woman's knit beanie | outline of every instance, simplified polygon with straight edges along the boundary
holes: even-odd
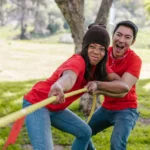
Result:
[[[82,49],[83,49],[87,46],[92,43],[96,43],[101,45],[105,47],[107,51],[110,43],[110,38],[109,34],[106,29],[106,26],[101,24],[92,24],[88,26],[88,29],[83,38]]]

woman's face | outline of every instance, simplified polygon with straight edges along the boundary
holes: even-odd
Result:
[[[93,43],[89,45],[88,48],[88,56],[90,60],[91,65],[96,65],[102,60],[105,55],[106,51],[105,53],[105,47],[99,44]]]

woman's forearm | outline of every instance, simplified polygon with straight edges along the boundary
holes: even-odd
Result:
[[[64,92],[69,91],[74,85],[76,81],[77,77],[77,75],[75,74],[76,73],[70,70],[68,70],[64,72],[63,75],[53,84],[59,84],[62,88]]]

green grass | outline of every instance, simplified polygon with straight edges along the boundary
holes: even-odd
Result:
[[[21,109],[22,101],[22,99],[23,95],[39,80],[30,80],[32,81],[12,82],[0,82],[0,113],[0,117],[4,116],[12,112],[14,112],[20,109]],[[147,150],[150,146],[150,125],[145,125],[138,121],[137,125],[136,126],[132,132],[129,138],[128,146],[128,150]],[[149,99],[150,97],[150,93],[148,89],[147,91],[144,87],[149,81],[150,83],[150,79],[146,79],[148,80],[140,80],[137,85],[137,89],[139,98],[139,104],[140,118],[150,118],[150,103]],[[113,127],[110,128],[105,130],[92,138],[97,150],[100,150],[109,149],[110,143],[110,138]],[[52,128],[53,138],[55,144],[58,144],[66,146],[65,150],[69,150],[68,146],[70,146],[75,138],[72,135],[65,133],[54,128]],[[15,145],[9,146],[8,150],[22,150],[22,145],[28,144],[30,142],[29,141],[25,127],[24,127],[19,136]],[[0,149],[2,149],[2,146],[6,140],[10,130],[10,126],[0,128]],[[69,108],[77,114],[83,119],[86,120],[86,117],[78,110],[79,108],[79,102],[77,99]]]

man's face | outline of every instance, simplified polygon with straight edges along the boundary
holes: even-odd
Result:
[[[122,57],[129,47],[134,43],[133,36],[133,32],[131,28],[124,26],[121,25],[121,27],[120,25],[114,34],[112,41],[113,39],[113,55],[115,58],[119,58]]]

